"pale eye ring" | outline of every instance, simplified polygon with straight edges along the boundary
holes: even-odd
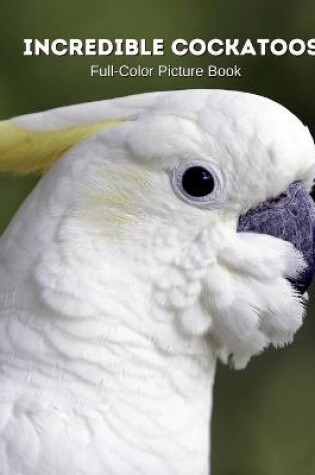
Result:
[[[207,160],[194,160],[193,161],[182,163],[175,167],[172,172],[171,179],[173,188],[177,195],[185,201],[191,204],[202,206],[212,205],[218,202],[218,198],[220,198],[222,189],[222,181],[218,172]]]

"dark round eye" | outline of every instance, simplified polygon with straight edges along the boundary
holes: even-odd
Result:
[[[214,209],[224,206],[225,200],[225,180],[224,175],[216,163],[208,159],[197,158],[189,162],[185,161],[180,163],[171,170],[171,184],[173,189],[177,196],[190,205],[203,208]]]
[[[198,165],[195,165],[185,170],[182,176],[182,185],[184,192],[193,197],[204,197],[210,194],[214,189],[215,183],[214,178],[210,171],[203,167]]]

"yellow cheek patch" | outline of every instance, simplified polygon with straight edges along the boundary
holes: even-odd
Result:
[[[83,218],[98,229],[103,237],[113,237],[116,241],[123,235],[130,232],[132,228],[143,225],[145,226],[152,213],[154,214],[154,206],[150,197],[154,196],[159,185],[159,181],[155,181],[154,173],[144,172],[141,167],[134,165],[127,165],[120,167],[111,164],[111,166],[105,168],[99,175],[99,183],[87,192],[83,209]]]
[[[35,131],[16,126],[11,120],[0,122],[0,172],[12,172],[20,174],[43,172],[53,165],[63,154],[73,146],[88,137],[94,133],[122,122],[121,120],[110,120],[94,124],[51,131]]]

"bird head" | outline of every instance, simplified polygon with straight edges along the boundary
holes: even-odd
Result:
[[[251,356],[260,352],[270,344],[281,346],[291,341],[303,320],[306,291],[314,274],[315,209],[310,194],[315,174],[315,147],[308,129],[292,114],[282,106],[265,98],[241,92],[212,90],[192,90],[148,94],[63,108],[38,114],[23,116],[4,123],[0,132],[1,142],[2,169],[34,171],[51,167],[43,180],[50,183],[54,201],[67,208],[71,217],[67,230],[69,240],[82,235],[100,249],[100,266],[103,258],[109,259],[119,268],[147,282],[150,288],[152,308],[173,322],[177,332],[188,339],[207,338],[224,361],[231,361],[238,368],[245,366]],[[53,184],[63,181],[66,193]]]

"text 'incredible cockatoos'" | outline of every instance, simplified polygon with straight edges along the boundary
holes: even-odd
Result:
[[[296,117],[276,103],[261,97],[240,92],[211,90],[194,90],[154,93],[68,107],[9,120],[0,124],[0,167],[2,171],[29,172],[49,169],[14,218],[0,242],[0,359],[0,475],[207,475],[209,468],[209,427],[216,356],[240,368],[270,344],[277,346],[290,342],[303,321],[305,292],[314,274],[314,206],[309,196],[315,173],[315,147],[309,132]]]

